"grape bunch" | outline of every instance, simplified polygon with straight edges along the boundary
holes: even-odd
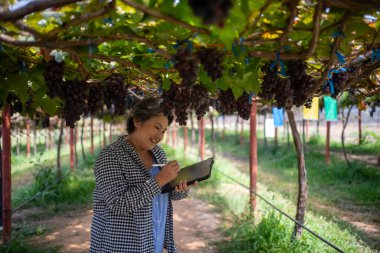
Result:
[[[41,121],[42,127],[43,128],[49,128],[50,124],[50,118],[49,114],[45,114],[43,118],[42,119],[42,123]]]
[[[105,88],[104,96],[104,100],[108,109],[111,111],[111,114],[118,115],[123,115],[125,112],[126,108],[125,103],[127,91],[127,88],[124,84],[125,77],[123,75],[119,74],[112,74],[112,75],[106,78],[103,82],[103,84]]]
[[[15,114],[16,113],[20,113],[20,115],[23,111],[23,105],[21,101],[19,96],[12,92],[10,92],[7,97],[7,102],[10,106],[11,104],[11,116]]]
[[[312,96],[308,98],[304,104],[305,107],[309,109],[313,106],[312,105],[313,97]]]
[[[257,95],[264,99],[269,100],[273,99],[275,94],[276,88],[281,81],[281,78],[277,75],[277,71],[275,68],[271,69],[270,68],[269,64],[265,64],[261,69],[264,75],[263,76],[263,81],[261,84],[261,90],[259,94]]]
[[[330,95],[334,98],[336,98],[338,94],[344,90],[347,79],[348,81],[349,75],[347,72],[341,71],[341,72],[332,74],[332,80],[334,87],[334,94],[332,94]]]
[[[88,104],[87,102],[88,107],[86,113],[85,111],[86,114],[89,113],[92,115],[94,115],[102,110],[104,97],[104,87],[102,83],[100,82],[95,82],[91,84],[89,89]]]
[[[184,126],[187,124],[188,114],[188,109],[190,108],[191,104],[191,92],[187,89],[180,88],[176,91],[175,95],[173,103],[174,103],[174,109],[175,109],[174,113],[176,117],[176,122],[178,122],[180,126]]]
[[[251,105],[249,100],[250,98],[248,94],[244,91],[242,95],[237,99],[237,111],[239,116],[244,119],[247,120],[250,118],[251,110]]]
[[[171,80],[171,84],[169,90],[164,90],[161,95],[161,97],[162,101],[160,105],[163,110],[164,115],[171,115],[174,108],[174,99],[178,89],[179,89],[179,85],[178,85],[172,81]]]
[[[191,93],[192,109],[194,109],[197,116],[198,121],[199,120],[209,111],[210,103],[211,103],[208,92],[204,85],[200,84],[199,85],[195,85]]]
[[[215,109],[220,113],[224,115],[230,115],[237,111],[237,103],[231,88],[227,88],[229,89],[225,90],[226,91],[220,90],[218,99],[216,101],[216,105],[215,103],[216,108]]]
[[[305,62],[300,60],[287,61],[287,73],[289,76],[291,84],[293,91],[293,104],[298,107],[306,103],[311,96],[306,92],[313,87],[315,82],[311,76],[306,73],[307,66]]]
[[[181,46],[177,48],[177,52],[176,53],[173,57],[174,62],[175,62],[174,66],[177,70],[182,80],[181,85],[182,89],[187,89],[190,93],[197,79],[197,75],[199,68],[199,61],[197,57],[190,52],[191,51],[186,48],[187,47]]]
[[[287,61],[287,77],[280,77],[277,72],[277,68],[270,69],[269,64],[264,65],[261,70],[264,73],[263,80],[261,87],[261,91],[258,96],[269,100],[274,99],[277,107],[280,108],[290,109],[294,105],[298,107],[306,103],[311,97],[306,93],[314,86],[314,81],[312,77],[306,73],[306,68],[307,66],[305,62],[299,60],[295,61]]]
[[[232,0],[210,0],[206,1],[202,0],[189,0],[189,4],[192,9],[195,16],[201,17],[204,24],[216,24],[220,27],[224,27],[224,21],[227,17],[229,12],[233,5]]]
[[[66,122],[66,126],[70,126],[71,128],[75,128],[75,122],[79,120],[81,115],[87,110],[87,101],[88,97],[87,93],[89,88],[87,82],[75,79],[73,80],[68,80],[63,83],[63,97],[64,103],[62,113],[62,115]]]
[[[198,51],[198,56],[200,60],[204,67],[204,69],[211,78],[213,82],[214,81],[222,77],[224,69],[223,64],[222,66],[223,59],[225,54],[221,51],[216,50],[218,49],[208,48],[203,48]]]
[[[64,67],[64,63],[63,61],[59,63],[53,59],[48,62],[43,72],[44,79],[47,85],[48,90],[47,91],[47,95],[52,98],[58,97],[62,97],[62,87],[63,83]]]

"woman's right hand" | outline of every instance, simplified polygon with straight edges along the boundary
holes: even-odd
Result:
[[[180,168],[179,170],[179,165],[177,161],[175,160],[168,162],[160,171],[156,176],[155,178],[159,185],[162,187],[171,181],[175,179],[178,175]]]

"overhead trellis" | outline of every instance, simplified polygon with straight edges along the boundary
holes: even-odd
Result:
[[[294,90],[293,93],[302,92],[305,98],[322,94],[327,81],[332,80],[334,69],[346,69],[348,81],[334,90],[354,90],[362,96],[370,96],[379,92],[378,65],[380,60],[376,50],[380,47],[380,33],[379,6],[377,1],[356,1],[338,0],[250,1],[246,0],[230,1],[225,0],[215,1],[173,1],[91,0],[87,1],[69,0],[36,0],[19,7],[16,2],[10,1],[9,5],[3,4],[0,12],[2,53],[8,57],[3,57],[17,65],[23,64],[33,84],[32,89],[38,93],[44,91],[40,74],[51,55],[65,54],[65,79],[102,80],[114,72],[127,75],[126,81],[150,90],[154,87],[158,90],[162,84],[167,89],[171,79],[180,84],[183,78],[178,73],[173,58],[179,46],[187,47],[190,52],[195,54],[204,48],[213,48],[224,52],[223,65],[224,71],[222,76],[216,80],[208,77],[203,67],[198,70],[196,83],[202,83],[213,96],[218,96],[218,91],[231,88],[235,97],[240,97],[244,92],[260,94],[262,87],[260,79],[266,74],[259,68],[267,61],[276,74],[293,75],[286,71],[289,59],[307,63],[305,72],[313,78],[312,85],[302,87],[303,91]],[[23,90],[28,84],[25,78],[21,85],[12,82],[12,86],[1,87],[6,90]],[[58,103],[47,98],[42,98],[35,103],[41,106]],[[7,66],[2,59],[1,67],[8,76]],[[26,101],[27,97],[21,94],[21,100]],[[21,71],[12,71],[17,74]]]

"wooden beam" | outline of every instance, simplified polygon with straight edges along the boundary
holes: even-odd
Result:
[[[21,7],[11,10],[7,9],[0,12],[0,21],[7,21],[9,22],[17,20],[22,18],[27,15],[35,12],[42,11],[49,8],[56,7],[54,8],[59,7],[73,3],[83,1],[81,0],[34,0],[36,1],[31,1],[27,4]]]

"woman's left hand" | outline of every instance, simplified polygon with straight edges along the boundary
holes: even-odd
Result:
[[[175,189],[176,192],[184,192],[189,191],[189,189],[193,186],[199,185],[198,184],[198,182],[197,181],[190,185],[187,185],[187,181],[182,181],[179,183],[180,184],[176,186]]]

